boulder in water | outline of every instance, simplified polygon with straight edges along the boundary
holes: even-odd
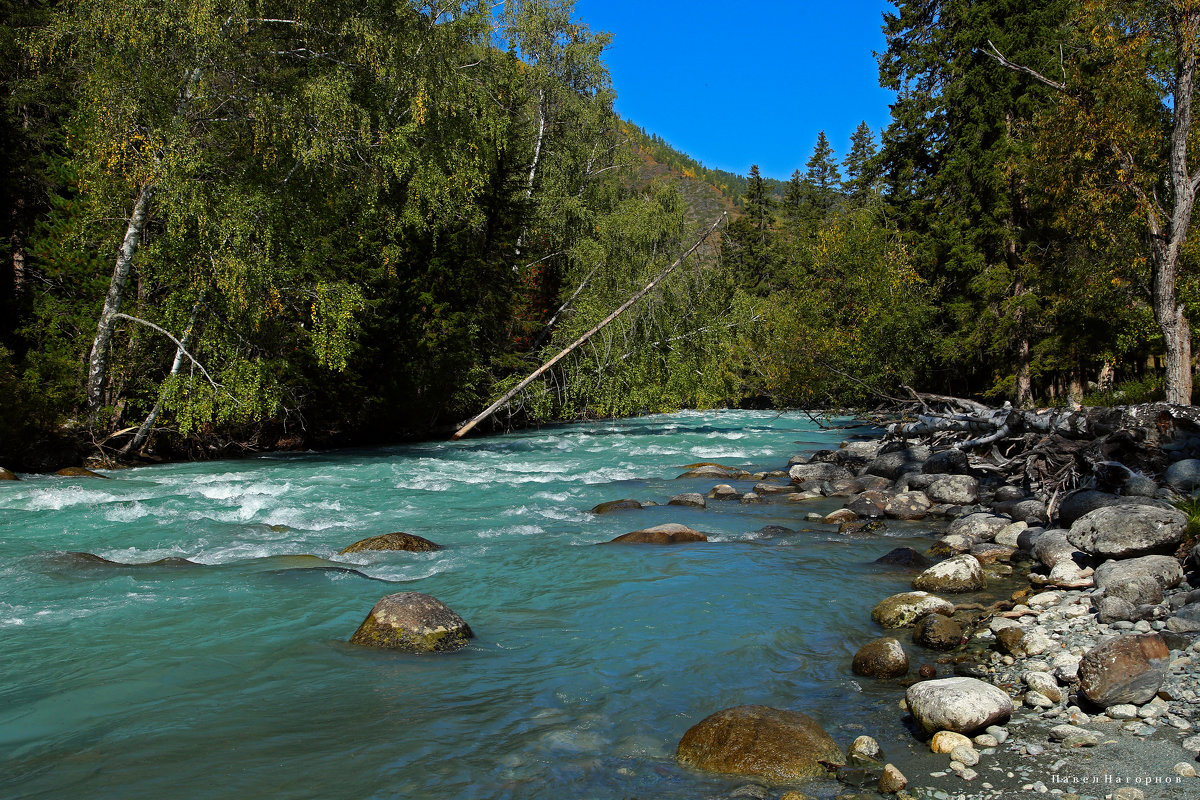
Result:
[[[703,495],[693,492],[679,494],[674,496],[668,501],[668,505],[692,507],[706,508],[706,501]]]
[[[709,716],[688,730],[679,743],[676,758],[683,765],[706,771],[754,776],[773,784],[787,784],[802,780],[827,776],[831,770],[845,764],[845,758],[839,746],[817,722],[803,713],[747,704],[723,710]]]
[[[929,560],[919,552],[909,547],[898,547],[877,559],[873,563],[894,566],[924,569],[930,565]]]
[[[930,613],[936,613],[948,616],[954,614],[954,605],[944,599],[923,591],[916,591],[894,595],[878,603],[872,611],[872,617],[875,622],[886,628],[907,627],[913,625],[918,618]]]
[[[436,598],[416,592],[402,592],[383,597],[376,604],[350,640],[352,644],[417,653],[445,652],[462,649],[474,635],[467,623],[456,613]]]
[[[15,473],[5,468],[0,467],[0,481],[15,481],[19,480]]]
[[[707,535],[677,523],[668,523],[628,533],[617,537],[608,543],[637,544],[651,544],[664,545],[707,541]]]
[[[605,514],[621,510],[636,509],[640,509],[644,506],[641,502],[631,499],[623,499],[611,501],[603,502],[592,508],[591,512],[595,514]]]
[[[67,467],[57,471],[55,474],[64,477],[80,477],[108,479],[108,476],[102,475],[86,468],[82,467]]]
[[[956,648],[962,641],[962,628],[957,622],[950,618],[940,614],[933,613],[921,617],[916,623],[913,629],[913,641],[920,646],[931,649],[944,651]]]
[[[441,546],[429,540],[419,536],[402,532],[396,532],[368,538],[354,543],[341,550],[339,554],[345,554],[363,551],[395,551],[426,552],[440,550]]]
[[[912,583],[914,589],[933,592],[961,593],[982,590],[986,585],[980,561],[974,556],[969,554],[963,554],[948,559],[931,566],[915,578]]]
[[[851,669],[854,674],[868,677],[885,678],[899,677],[907,673],[909,668],[909,660],[900,642],[892,637],[882,637],[871,641],[861,647],[854,656]]]

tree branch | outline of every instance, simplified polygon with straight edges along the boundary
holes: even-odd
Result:
[[[1004,56],[989,39],[988,44],[992,51],[979,51],[995,60],[1007,69],[1029,75],[1045,85],[1060,91],[1066,91],[1068,86],[1063,82],[1055,81],[1026,66],[1014,63]]]
[[[164,335],[176,344],[178,351],[184,355],[198,368],[214,389],[227,395],[240,405],[241,403],[212,378],[206,369],[193,355],[188,352],[180,341],[168,331],[157,325],[146,320],[122,313],[112,315],[116,318],[124,319],[150,328]]]

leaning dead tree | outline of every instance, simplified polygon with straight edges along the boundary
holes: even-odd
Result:
[[[697,251],[706,239],[716,231],[728,214],[723,214],[705,231],[691,247],[676,260],[603,320],[545,363],[475,417],[462,425],[452,436],[452,440],[458,440],[470,431],[480,422],[489,417],[509,402],[538,378],[544,374],[569,354],[584,344],[644,297],[681,264]]]

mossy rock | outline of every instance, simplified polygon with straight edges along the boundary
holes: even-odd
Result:
[[[341,550],[338,554],[345,554],[366,551],[394,551],[427,552],[443,549],[440,545],[416,535],[400,532],[396,532],[368,538],[356,542]]]
[[[19,480],[15,473],[5,468],[0,467],[0,481],[15,481]]]
[[[467,623],[456,613],[436,598],[416,592],[403,592],[386,596],[379,600],[350,640],[351,644],[416,653],[450,652],[465,647],[474,635]]]
[[[615,538],[608,543],[629,544],[646,544],[665,545],[708,541],[707,535],[680,524],[674,523],[668,523],[650,528],[624,534]]]
[[[109,479],[108,476],[102,475],[84,467],[69,467],[58,470],[55,474],[64,477],[83,477]]]
[[[709,716],[688,730],[680,741],[676,756],[678,762],[686,766],[712,772],[753,776],[776,785],[829,776],[830,771],[845,765],[845,757],[839,746],[817,722],[803,713],[753,705],[746,705],[723,710]]]

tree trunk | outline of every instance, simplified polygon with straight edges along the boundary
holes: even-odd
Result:
[[[205,297],[206,292],[202,291],[193,308],[187,326],[181,335],[172,366],[167,376],[168,380],[180,372],[185,358],[187,345],[194,329]],[[135,436],[122,450],[122,455],[141,448],[148,438],[150,432],[160,413],[166,392],[165,385],[159,395],[154,406],[138,430]]]
[[[535,142],[532,162],[527,177],[525,193],[525,199],[527,203],[532,198],[545,136],[546,124],[545,101],[545,89],[539,89],[537,106],[538,114],[538,134]],[[523,221],[515,247],[516,254],[519,258],[521,254],[527,227]]]
[[[1104,393],[1113,391],[1115,382],[1115,367],[1111,361],[1106,360],[1102,363],[1097,376],[1097,385],[1098,391]]]
[[[107,373],[109,348],[131,270],[133,258],[139,246],[148,213],[150,201],[154,193],[154,186],[149,184],[142,187],[136,199],[116,261],[110,285],[100,317],[97,332],[90,353],[86,398],[89,412],[93,417],[100,406]]]
[[[1188,11],[1171,17],[1172,27],[1176,42],[1176,77],[1173,95],[1173,119],[1169,159],[1173,205],[1164,231],[1158,230],[1152,219],[1152,301],[1155,318],[1164,337],[1166,354],[1166,402],[1189,406],[1192,392],[1190,328],[1176,291],[1179,255],[1187,236],[1200,174],[1190,175],[1188,167],[1188,141],[1192,119],[1192,99],[1197,58],[1195,37],[1200,28],[1200,11]]]

